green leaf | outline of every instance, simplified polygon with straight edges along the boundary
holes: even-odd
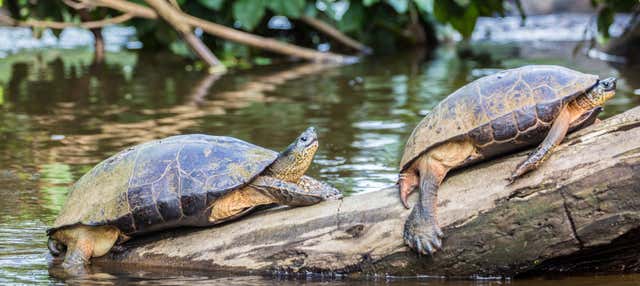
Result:
[[[364,8],[361,3],[355,2],[351,2],[348,9],[345,13],[341,19],[337,24],[338,29],[344,32],[350,32],[359,30],[362,28],[365,16]]]
[[[304,14],[309,17],[316,17],[318,11],[314,4],[310,3],[306,3],[308,4],[305,7],[305,9]]]
[[[598,32],[605,41],[609,38],[609,28],[612,23],[613,23],[614,19],[614,14],[613,10],[608,7],[605,7],[598,12],[597,21],[597,26]]]
[[[233,3],[233,16],[235,20],[239,22],[242,27],[249,31],[254,29],[257,24],[261,21],[265,13],[265,2],[261,0],[239,0]]]
[[[465,7],[469,6],[470,2],[470,0],[454,0],[454,2],[456,2],[459,6],[464,7]]]
[[[443,23],[447,23],[452,16],[450,11],[454,10],[455,9],[457,5],[454,3],[450,1],[434,1],[433,9],[433,13],[435,17],[439,22]]]
[[[433,7],[434,5],[433,0],[414,0],[414,2],[418,8],[421,12],[429,14],[433,14]]]
[[[379,2],[381,0],[363,0],[363,4],[366,8],[367,7],[371,6]]]
[[[222,7],[224,3],[224,0],[198,0],[198,3],[207,8],[211,9],[215,11],[219,11]]]
[[[332,19],[336,20],[340,20],[338,19],[337,18],[336,11],[334,11],[333,6],[333,2],[328,0],[319,0],[326,8],[323,12]],[[350,6],[356,3],[354,2],[355,3],[350,3]]]
[[[404,14],[408,9],[409,0],[387,0],[386,2],[395,9],[396,12],[400,14]]]
[[[170,50],[175,54],[183,57],[187,57],[192,56],[191,51],[184,41],[176,40],[169,45]]]
[[[0,86],[0,104],[1,106],[4,102],[4,90],[2,86]]]
[[[468,39],[471,35],[474,29],[478,15],[478,11],[475,4],[470,6],[466,8],[464,14],[460,17],[452,17],[450,20],[452,27],[462,34],[465,39]]]
[[[304,10],[306,4],[305,0],[271,0],[267,2],[267,6],[276,14],[277,14],[293,18],[297,18],[301,15]]]

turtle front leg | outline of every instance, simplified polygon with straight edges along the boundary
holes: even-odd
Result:
[[[90,239],[86,238],[82,238],[68,245],[65,257],[62,266],[66,269],[72,268],[83,265],[90,264],[90,258],[92,257],[94,246],[94,242]]]
[[[324,200],[323,191],[319,191],[318,188],[323,189],[324,187],[317,184],[317,183],[310,181],[310,177],[306,177],[304,183],[310,186],[312,190],[307,190],[301,185],[282,180],[269,176],[260,176],[251,182],[251,186],[261,191],[266,195],[273,197],[274,201],[279,204],[293,206],[304,206],[316,204]]]
[[[325,200],[330,200],[341,199],[343,196],[341,191],[326,183],[305,175],[306,176],[302,176],[297,184],[308,194],[313,195],[317,195],[321,196]]]
[[[547,159],[552,152],[562,141],[565,137],[570,126],[572,114],[569,109],[565,106],[555,120],[549,132],[543,141],[529,157],[518,165],[508,180],[510,185],[521,176],[533,170],[537,169],[542,162]],[[589,119],[595,119],[595,116],[586,116],[585,121]]]

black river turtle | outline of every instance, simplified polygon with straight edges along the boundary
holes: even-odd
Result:
[[[311,205],[330,198],[338,198],[342,195],[338,190],[326,184],[304,175],[311,163],[318,146],[316,130],[312,127],[304,131],[284,152],[278,153],[231,137],[213,136],[196,134],[175,136],[138,145],[122,151],[100,163],[78,180],[71,189],[65,205],[52,227],[48,231],[50,253],[58,255],[66,248],[63,266],[67,267],[88,263],[90,258],[104,255],[117,243],[121,243],[136,235],[181,226],[208,226],[231,220],[245,214],[255,207],[274,203],[292,206]]]
[[[539,143],[538,148],[512,172],[510,182],[530,171],[536,169],[563,139],[567,133],[593,123],[605,102],[615,94],[616,78],[598,80],[598,76],[579,72],[559,66],[533,65],[503,71],[477,80],[462,87],[439,103],[416,127],[407,141],[400,165],[399,183],[401,202],[408,208],[407,197],[416,188],[420,189],[419,200],[405,223],[404,240],[412,248],[422,254],[431,254],[441,246],[442,232],[435,217],[438,187],[450,170]]]

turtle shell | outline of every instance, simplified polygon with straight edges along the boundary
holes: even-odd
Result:
[[[95,226],[100,225],[114,225],[127,235],[137,234],[181,225],[207,225],[209,205],[219,197],[228,192],[246,185],[262,172],[277,159],[279,153],[234,138],[194,134],[175,136],[138,145],[124,150],[101,162],[77,181],[71,189],[64,207],[48,233],[60,228],[79,224]]]
[[[541,122],[548,127],[559,113],[562,106],[588,90],[598,82],[598,76],[583,73],[559,66],[545,65],[531,65],[504,71],[478,79],[462,87],[441,101],[414,129],[406,144],[400,166],[402,172],[420,155],[436,146],[452,140],[460,140],[471,137],[477,145],[493,145],[494,153],[499,149],[494,147],[503,143],[513,143],[513,139],[521,131],[531,127],[533,123]]]

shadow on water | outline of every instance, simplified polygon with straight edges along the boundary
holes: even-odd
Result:
[[[51,276],[65,277],[55,267],[47,268],[51,258],[47,253],[45,231],[63,205],[69,186],[95,164],[126,146],[181,133],[201,133],[232,136],[276,150],[284,148],[302,130],[311,125],[316,126],[320,134],[320,148],[309,174],[329,182],[348,193],[371,191],[393,183],[400,154],[405,140],[415,125],[439,100],[466,83],[500,69],[535,63],[558,64],[606,77],[619,76],[619,95],[608,105],[604,116],[610,116],[640,103],[634,92],[640,89],[640,70],[636,67],[613,67],[602,62],[584,57],[571,58],[572,43],[555,43],[551,45],[477,44],[471,54],[460,57],[456,49],[443,47],[430,54],[417,52],[394,57],[373,57],[357,64],[339,67],[308,64],[294,64],[255,68],[249,71],[239,70],[219,77],[186,71],[184,61],[171,57],[152,57],[126,52],[108,53],[104,64],[92,64],[90,51],[54,50],[12,55],[0,61],[0,196],[0,283],[58,283],[62,281]],[[180,271],[92,267],[87,276],[71,278],[68,282],[84,283],[183,284],[279,284],[322,283],[322,279],[306,277],[283,281],[278,277],[237,277]],[[638,276],[579,277],[561,280],[570,284],[599,284],[606,281],[620,285],[637,284]],[[363,282],[337,279],[336,284],[445,284],[439,279],[424,280],[372,277]],[[553,283],[558,280],[446,282],[448,286],[507,283],[521,285]]]

